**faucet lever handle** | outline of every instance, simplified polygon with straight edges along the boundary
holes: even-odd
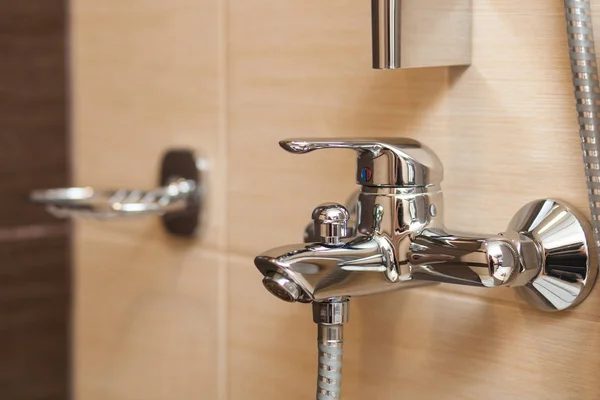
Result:
[[[364,186],[377,187],[422,187],[440,184],[443,178],[443,170],[441,162],[434,152],[415,140],[404,138],[356,139],[333,139],[291,139],[280,141],[280,146],[287,151],[296,154],[302,154],[321,149],[350,149],[357,152],[357,171],[356,175],[357,183]]]

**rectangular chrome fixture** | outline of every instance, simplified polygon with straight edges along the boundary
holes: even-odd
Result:
[[[373,68],[378,69],[390,69],[469,65],[471,61],[472,23],[472,0],[372,0]]]

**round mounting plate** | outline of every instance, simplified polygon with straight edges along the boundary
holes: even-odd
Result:
[[[511,220],[508,229],[532,238],[540,247],[542,259],[539,274],[525,286],[514,288],[530,305],[545,311],[561,311],[575,306],[585,299],[594,285],[598,271],[598,259],[591,226],[587,219],[566,203],[556,200],[549,199],[533,201],[522,208]]]

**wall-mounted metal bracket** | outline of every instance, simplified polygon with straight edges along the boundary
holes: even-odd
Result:
[[[122,217],[153,215],[161,216],[165,229],[173,235],[182,236],[192,236],[196,231],[200,221],[201,199],[202,194],[201,175],[198,166],[198,160],[193,151],[186,149],[174,149],[166,152],[163,157],[158,188],[150,190],[134,190],[128,189],[106,190],[99,190],[89,187],[78,187],[37,190],[31,193],[31,201],[45,206],[50,213],[59,218],[84,217],[99,219],[108,219]]]
[[[467,66],[471,64],[472,42],[472,0],[371,0],[372,16],[373,68],[380,69],[389,69],[455,66]]]

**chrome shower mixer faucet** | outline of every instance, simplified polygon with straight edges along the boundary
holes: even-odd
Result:
[[[443,179],[442,163],[435,153],[417,141],[401,138],[381,139],[301,139],[280,141],[281,148],[296,155],[322,149],[353,149],[357,156],[356,180],[361,189],[348,208],[340,204],[328,203],[317,206],[312,213],[313,224],[305,231],[305,243],[287,245],[269,250],[255,258],[255,264],[263,275],[264,286],[278,298],[291,302],[313,302],[314,319],[319,325],[319,344],[320,358],[318,399],[339,398],[341,371],[336,371],[336,365],[321,365],[321,360],[334,360],[341,366],[342,325],[348,321],[348,298],[438,282],[487,288],[512,287],[532,306],[545,311],[557,311],[571,308],[586,298],[594,284],[598,269],[592,231],[588,221],[567,204],[556,200],[538,200],[527,204],[516,213],[505,232],[488,235],[455,234],[445,228],[443,220],[444,208],[441,184]]]

